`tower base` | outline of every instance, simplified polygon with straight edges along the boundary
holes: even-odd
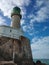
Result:
[[[5,37],[0,38],[0,65],[33,65],[33,62],[31,52],[30,46],[29,43],[30,45],[29,39],[26,38],[22,36],[18,39],[14,39]]]

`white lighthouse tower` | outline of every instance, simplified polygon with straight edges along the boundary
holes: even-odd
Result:
[[[12,22],[11,20],[11,26],[0,26],[0,58],[1,62],[0,60],[1,63],[0,64],[5,65],[3,64],[8,63],[6,65],[9,63],[12,63],[8,61],[12,61],[14,64],[15,65],[15,63],[18,65],[26,65],[27,64],[32,65],[32,60],[33,62],[32,57],[32,56],[30,44],[30,40],[23,35],[23,32],[20,25],[20,21],[22,17],[20,13],[21,11],[19,7],[14,7],[11,14],[11,18]],[[8,64],[11,65],[13,64]],[[3,63],[3,61],[4,61],[4,62]]]
[[[20,12],[21,12],[20,8],[16,7],[14,7],[12,11],[11,16],[12,20],[11,25],[13,28],[18,28],[19,30],[20,26],[20,20],[22,16],[21,16]]]

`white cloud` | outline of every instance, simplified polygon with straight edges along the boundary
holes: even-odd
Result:
[[[25,31],[27,31],[27,26],[23,26],[23,31],[27,32]]]
[[[33,58],[35,58],[39,59],[40,57],[40,59],[44,58],[45,59],[49,59],[49,36],[41,38],[36,38],[32,39],[32,43],[31,46]]]
[[[32,30],[33,30],[32,26],[33,28],[33,25],[27,25],[29,24],[22,26],[23,27],[23,31],[29,33],[31,35],[33,35]]]
[[[31,1],[29,0],[24,1],[26,0],[0,0],[0,8],[2,12],[3,10],[4,16],[8,16],[9,18],[12,8],[15,6],[19,6],[22,10],[22,14],[25,14],[26,12],[24,8],[24,6],[28,6],[29,5]]]
[[[31,14],[27,17],[32,19],[36,16],[34,14]]]
[[[40,22],[45,22],[46,19],[49,19],[49,0],[36,0],[36,4],[33,6],[35,10],[37,9],[37,11],[31,10],[31,12],[28,17],[30,19],[30,23],[29,26],[30,27],[29,30],[31,30],[33,28],[33,30],[32,30],[31,35],[33,34],[32,32],[34,31],[34,22],[39,22],[40,23]],[[31,28],[31,25],[32,25],[32,28]],[[34,14],[34,13],[36,13]],[[35,15],[35,14],[37,14]],[[32,8],[33,9],[33,8]],[[34,11],[34,12],[33,11]],[[30,33],[29,34],[30,34]]]
[[[44,32],[48,27],[46,25],[43,29]]]
[[[39,7],[43,4],[43,0],[36,0],[36,6]]]
[[[49,18],[47,13],[48,13],[47,9],[48,11],[47,7],[42,7],[37,13],[37,15],[35,19],[38,21],[36,22],[42,22],[46,19]]]
[[[25,20],[23,18],[21,21],[21,25],[25,24]]]
[[[47,19],[49,19],[49,0],[36,0],[36,5],[33,7],[36,9],[40,8],[39,9],[36,13],[35,11],[36,15],[34,15],[34,13],[29,15],[28,17],[32,17],[29,19],[32,19],[35,23],[35,21],[39,22],[43,22]],[[33,22],[32,21],[32,23],[33,23]]]
[[[5,21],[5,19],[3,19],[0,15],[0,25],[7,25]]]

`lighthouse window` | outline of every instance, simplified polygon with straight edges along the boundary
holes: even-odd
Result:
[[[9,31],[12,32],[12,30]]]

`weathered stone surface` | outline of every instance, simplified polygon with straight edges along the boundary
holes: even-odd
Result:
[[[4,43],[0,46],[0,61],[10,61],[13,60],[15,64],[16,63],[17,65],[21,65],[26,63],[26,60],[27,62],[30,62],[32,60],[31,55],[30,56],[28,55],[29,54],[28,51],[31,52],[30,50],[32,49],[30,49],[29,43],[31,43],[29,42],[29,39],[25,38],[25,37],[20,38],[19,40],[18,39],[8,39],[6,38],[4,39],[3,37],[2,40],[5,40],[5,41],[2,41]],[[23,48],[25,48],[24,51]],[[23,63],[23,60],[25,63]],[[27,54],[26,51],[27,51]],[[27,63],[30,64],[30,63]],[[7,41],[6,40],[7,40]],[[5,43],[6,42],[6,43]],[[25,47],[26,47],[26,48]],[[27,61],[28,60],[28,61]]]
[[[30,44],[30,40],[27,38],[23,36],[20,36],[20,38],[22,46],[23,58],[26,59],[31,59],[32,61],[32,56]]]

